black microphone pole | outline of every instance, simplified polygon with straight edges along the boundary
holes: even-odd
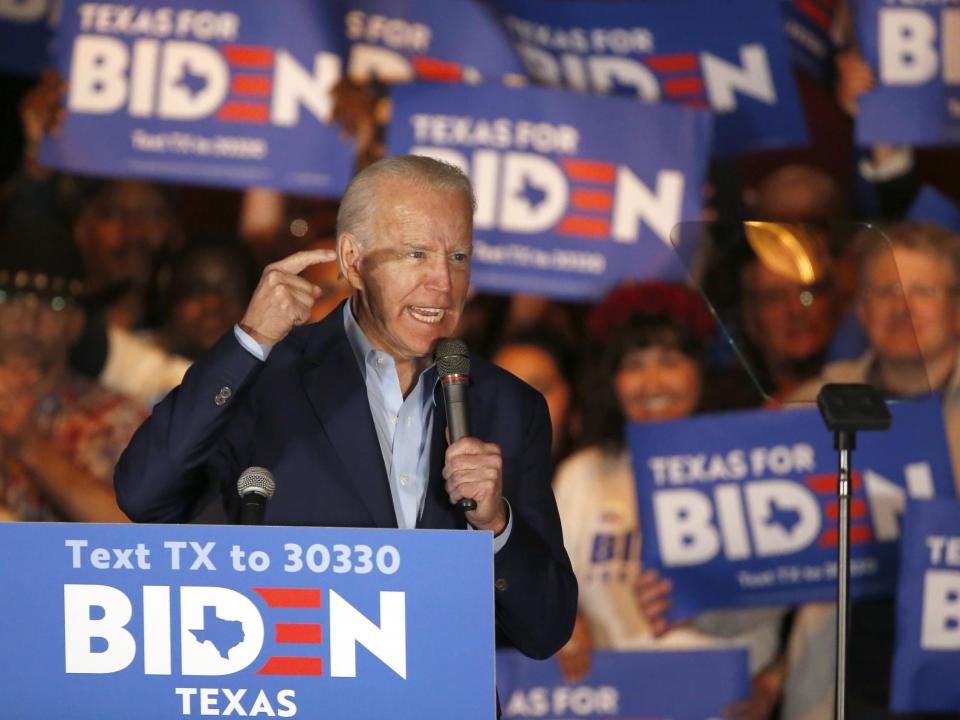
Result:
[[[828,383],[823,386],[817,395],[817,406],[828,429],[834,433],[834,447],[838,452],[838,541],[836,647],[834,720],[846,720],[846,674],[850,605],[849,587],[850,575],[850,502],[852,491],[851,455],[856,445],[856,432],[887,430],[891,422],[891,415],[880,393],[868,384],[840,384]]]

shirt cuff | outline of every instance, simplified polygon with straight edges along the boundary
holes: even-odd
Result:
[[[861,175],[866,181],[874,183],[884,182],[896,179],[908,173],[914,165],[914,155],[912,149],[908,146],[896,147],[881,161],[876,161],[871,158],[864,157],[859,162],[858,167]]]
[[[493,550],[495,554],[501,550],[507,542],[511,533],[513,514],[508,501],[504,498],[507,510],[507,523],[503,530],[498,534],[494,536],[493,543]]]
[[[494,535],[493,542],[493,550],[495,554],[503,548],[509,538],[512,527],[512,520],[513,514],[509,502],[503,498],[507,511],[507,522],[503,530],[499,533]],[[472,531],[476,529],[467,521],[467,529]]]
[[[262,361],[266,360],[273,346],[259,343],[237,325],[234,325],[234,335],[243,348],[255,357]]]

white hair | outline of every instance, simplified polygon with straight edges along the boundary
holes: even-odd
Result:
[[[376,207],[378,182],[382,179],[404,179],[413,186],[461,192],[468,201],[472,212],[476,210],[476,201],[470,181],[460,169],[448,163],[425,156],[404,155],[384,158],[365,168],[352,179],[341,200],[337,217],[337,230],[338,256],[340,238],[343,233],[350,233],[356,237],[361,246],[369,246],[371,239],[371,223]]]

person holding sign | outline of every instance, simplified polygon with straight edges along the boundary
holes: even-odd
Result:
[[[266,524],[487,530],[493,532],[496,620],[505,642],[532,657],[548,658],[570,637],[576,609],[577,585],[563,545],[558,515],[550,484],[550,422],[544,397],[509,374],[477,358],[470,367],[472,436],[447,444],[437,371],[430,358],[437,341],[455,332],[469,286],[474,196],[468,179],[454,167],[425,157],[402,156],[384,159],[356,175],[342,199],[338,216],[337,259],[352,289],[351,297],[319,323],[306,324],[320,289],[299,275],[312,264],[330,261],[328,249],[300,251],[267,267],[240,323],[194,363],[180,387],[170,393],[138,431],[117,466],[115,482],[119,504],[132,519],[142,522],[186,522],[196,510],[209,478],[219,485],[228,517],[238,518],[237,477],[250,465],[268,468],[276,479],[276,491],[266,508]],[[475,500],[477,508],[463,512],[457,505],[463,497]]]
[[[960,492],[960,354],[960,236],[936,224],[911,221],[903,221],[864,232],[856,239],[859,270],[858,316],[870,343],[870,349],[855,360],[837,361],[826,365],[818,379],[799,388],[791,401],[813,401],[824,382],[868,382],[889,397],[911,397],[925,394],[931,390],[941,394],[948,442],[951,452],[955,484]]]
[[[0,416],[0,517],[4,510],[18,520],[35,521],[125,522],[110,485],[114,462],[145,415],[139,404],[71,371],[68,364],[70,346],[80,334],[84,321],[84,279],[78,251],[65,226],[44,217],[10,219],[8,207],[0,207]]]
[[[625,446],[625,425],[629,422],[654,422],[685,418],[698,410],[703,378],[703,361],[715,326],[712,315],[697,294],[685,286],[652,282],[639,285],[625,285],[611,292],[592,314],[589,325],[600,356],[591,366],[596,374],[590,381],[584,429],[587,446],[568,458],[556,471],[555,489],[566,542],[580,586],[580,605],[573,637],[557,655],[562,671],[572,683],[588,674],[592,649],[641,649],[654,645],[706,647],[737,643],[750,648],[750,665],[755,677],[752,696],[729,710],[735,718],[766,719],[779,698],[782,673],[778,659],[780,610],[766,609],[703,613],[689,626],[666,633],[647,622],[634,591],[640,579],[640,534],[636,485],[629,452]]]
[[[798,390],[796,400],[813,400],[823,382],[867,382],[889,397],[910,397],[935,392],[940,395],[955,484],[960,492],[960,236],[936,224],[905,221],[862,234],[858,239],[860,282],[858,314],[871,346],[859,359],[833,362],[825,367],[820,379]],[[874,718],[920,718],[929,716],[894,714],[889,711],[890,670],[894,651],[895,602],[892,598],[855,601],[851,614],[847,693],[849,712],[863,712]],[[835,643],[835,605],[814,603],[799,609],[791,640],[792,685],[786,696],[785,709],[790,719],[810,720],[832,714],[834,666],[824,666],[821,658],[830,657]]]

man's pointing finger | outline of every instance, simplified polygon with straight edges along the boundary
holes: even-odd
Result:
[[[316,264],[330,262],[336,259],[336,253],[330,249],[322,248],[316,248],[297,252],[272,264],[272,268],[277,269],[290,274],[297,275],[308,267]]]

